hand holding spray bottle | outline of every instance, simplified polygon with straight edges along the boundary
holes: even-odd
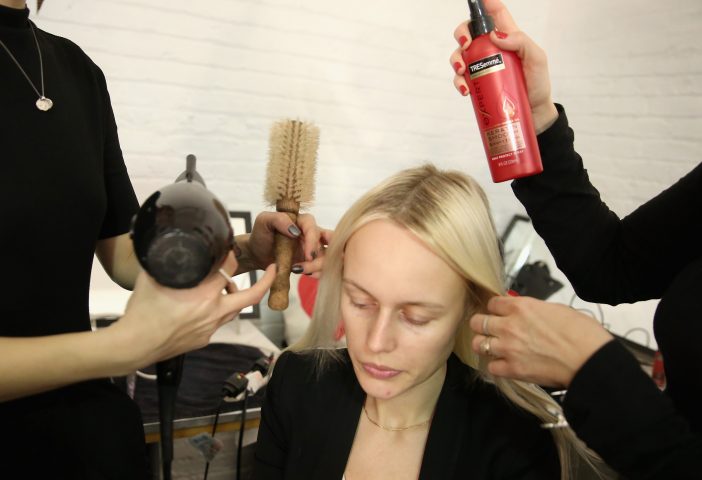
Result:
[[[466,67],[464,76],[470,90],[472,102],[493,181],[496,183],[536,174],[543,171],[521,62],[516,53],[500,49],[488,38],[495,27],[492,17],[488,14],[481,0],[468,0],[471,18],[468,25],[472,40],[470,46],[462,54]]]

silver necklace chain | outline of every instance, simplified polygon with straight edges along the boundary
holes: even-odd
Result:
[[[8,54],[13,61],[34,90],[39,98],[36,102],[36,106],[39,110],[44,111],[51,109],[53,105],[53,101],[45,96],[44,82],[43,63],[42,55],[38,40],[32,23],[30,20],[30,29],[32,33],[38,53],[40,66],[41,94],[13,54],[1,39],[0,44]]]

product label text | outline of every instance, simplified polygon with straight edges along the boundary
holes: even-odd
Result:
[[[501,160],[513,153],[525,148],[525,144],[520,122],[518,121],[510,121],[493,128],[485,131],[486,143],[490,154],[493,160]]]
[[[501,52],[493,55],[481,59],[468,65],[468,69],[471,80],[497,71],[505,69],[503,58]]]

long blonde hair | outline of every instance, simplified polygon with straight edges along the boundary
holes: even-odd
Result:
[[[327,252],[311,323],[305,334],[290,350],[296,351],[316,349],[321,363],[336,356],[334,334],[339,324],[344,250],[351,235],[364,225],[376,219],[388,219],[404,227],[422,241],[464,279],[467,291],[465,318],[458,329],[453,350],[462,362],[477,370],[482,380],[492,383],[511,402],[545,422],[554,422],[558,414],[562,412],[560,405],[549,395],[536,385],[524,382],[492,377],[485,369],[486,362],[471,350],[472,333],[467,320],[474,314],[487,311],[486,304],[491,297],[504,294],[503,267],[497,235],[484,191],[471,177],[456,171],[441,171],[429,164],[399,172],[372,189],[353,204],[340,221],[335,231],[333,240]],[[584,446],[569,428],[551,429],[560,459],[562,478],[570,478],[573,459],[580,457],[591,463],[598,458]]]

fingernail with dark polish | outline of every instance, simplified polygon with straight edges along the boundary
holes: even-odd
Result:
[[[288,228],[289,233],[296,237],[300,236],[301,235],[301,231],[300,230],[297,226],[293,224],[292,226],[291,224]]]
[[[312,272],[309,272],[305,273],[305,275],[310,276],[312,275]]]
[[[317,258],[318,257],[318,253],[316,250],[311,252],[311,256],[313,260]]]
[[[508,37],[508,34],[504,32],[499,31],[495,31],[496,36],[501,39],[504,39]]]
[[[458,72],[462,66],[460,62],[454,62],[453,64],[453,68],[456,73],[458,73]]]
[[[463,47],[468,40],[469,39],[465,36],[460,36],[462,37],[459,37],[458,41],[461,47]]]
[[[460,91],[463,96],[465,96],[467,92],[467,87],[463,85],[460,85],[459,88]]]
[[[302,266],[298,265],[293,265],[291,269],[292,273],[299,274],[303,273],[304,269]]]

